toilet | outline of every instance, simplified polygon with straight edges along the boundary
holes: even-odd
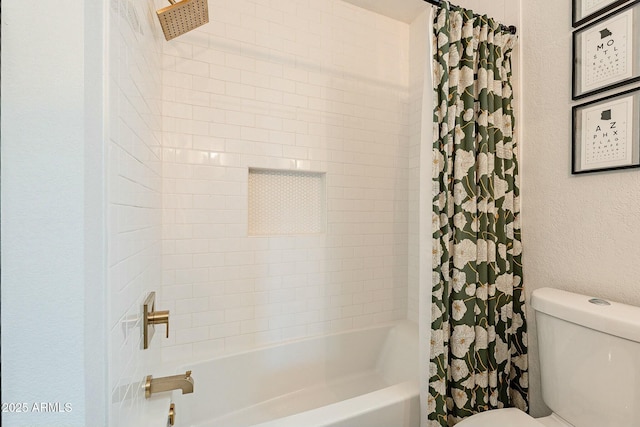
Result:
[[[533,291],[531,303],[535,311],[539,351],[543,400],[553,412],[552,416],[536,419],[514,408],[492,410],[475,415],[457,424],[456,427],[640,427],[640,308],[549,288],[543,288]]]

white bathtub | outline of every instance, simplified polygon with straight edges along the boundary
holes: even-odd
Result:
[[[417,326],[409,321],[394,324],[285,343],[284,344],[217,358],[182,367],[179,371],[191,370],[195,383],[194,393],[186,395],[175,394],[176,412],[176,427],[418,427],[420,423],[418,372],[418,341]]]

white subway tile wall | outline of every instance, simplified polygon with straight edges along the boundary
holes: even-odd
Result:
[[[144,411],[145,401],[141,384],[146,375],[152,374],[152,365],[161,359],[158,332],[151,349],[142,351],[140,310],[148,291],[160,290],[162,279],[162,167],[161,162],[162,54],[162,33],[156,25],[154,1],[113,0],[109,3],[108,32],[108,99],[106,160],[108,175],[107,180],[108,286],[109,358],[108,375],[110,391],[109,426],[128,426]]]
[[[160,306],[172,312],[172,333],[162,349],[163,360],[189,359],[212,356],[295,338],[360,327],[407,317],[409,169],[409,26],[337,0],[210,0],[210,23],[164,45],[162,87],[162,196],[162,286]],[[283,169],[326,173],[327,232],[316,235],[252,237],[248,236],[248,168]]]

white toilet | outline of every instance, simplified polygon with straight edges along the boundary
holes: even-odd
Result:
[[[554,413],[548,417],[535,419],[516,409],[499,409],[477,414],[457,424],[457,427],[640,427],[640,308],[602,300],[549,288],[534,290],[532,297],[532,305],[536,312],[537,331],[542,381],[542,392],[544,401]]]

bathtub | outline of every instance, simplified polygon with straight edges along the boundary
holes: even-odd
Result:
[[[420,423],[418,368],[418,340],[417,325],[405,321],[388,325],[300,340],[217,358],[181,367],[179,371],[191,370],[195,383],[194,393],[186,395],[175,394],[173,400],[176,405],[176,427],[418,427]]]

